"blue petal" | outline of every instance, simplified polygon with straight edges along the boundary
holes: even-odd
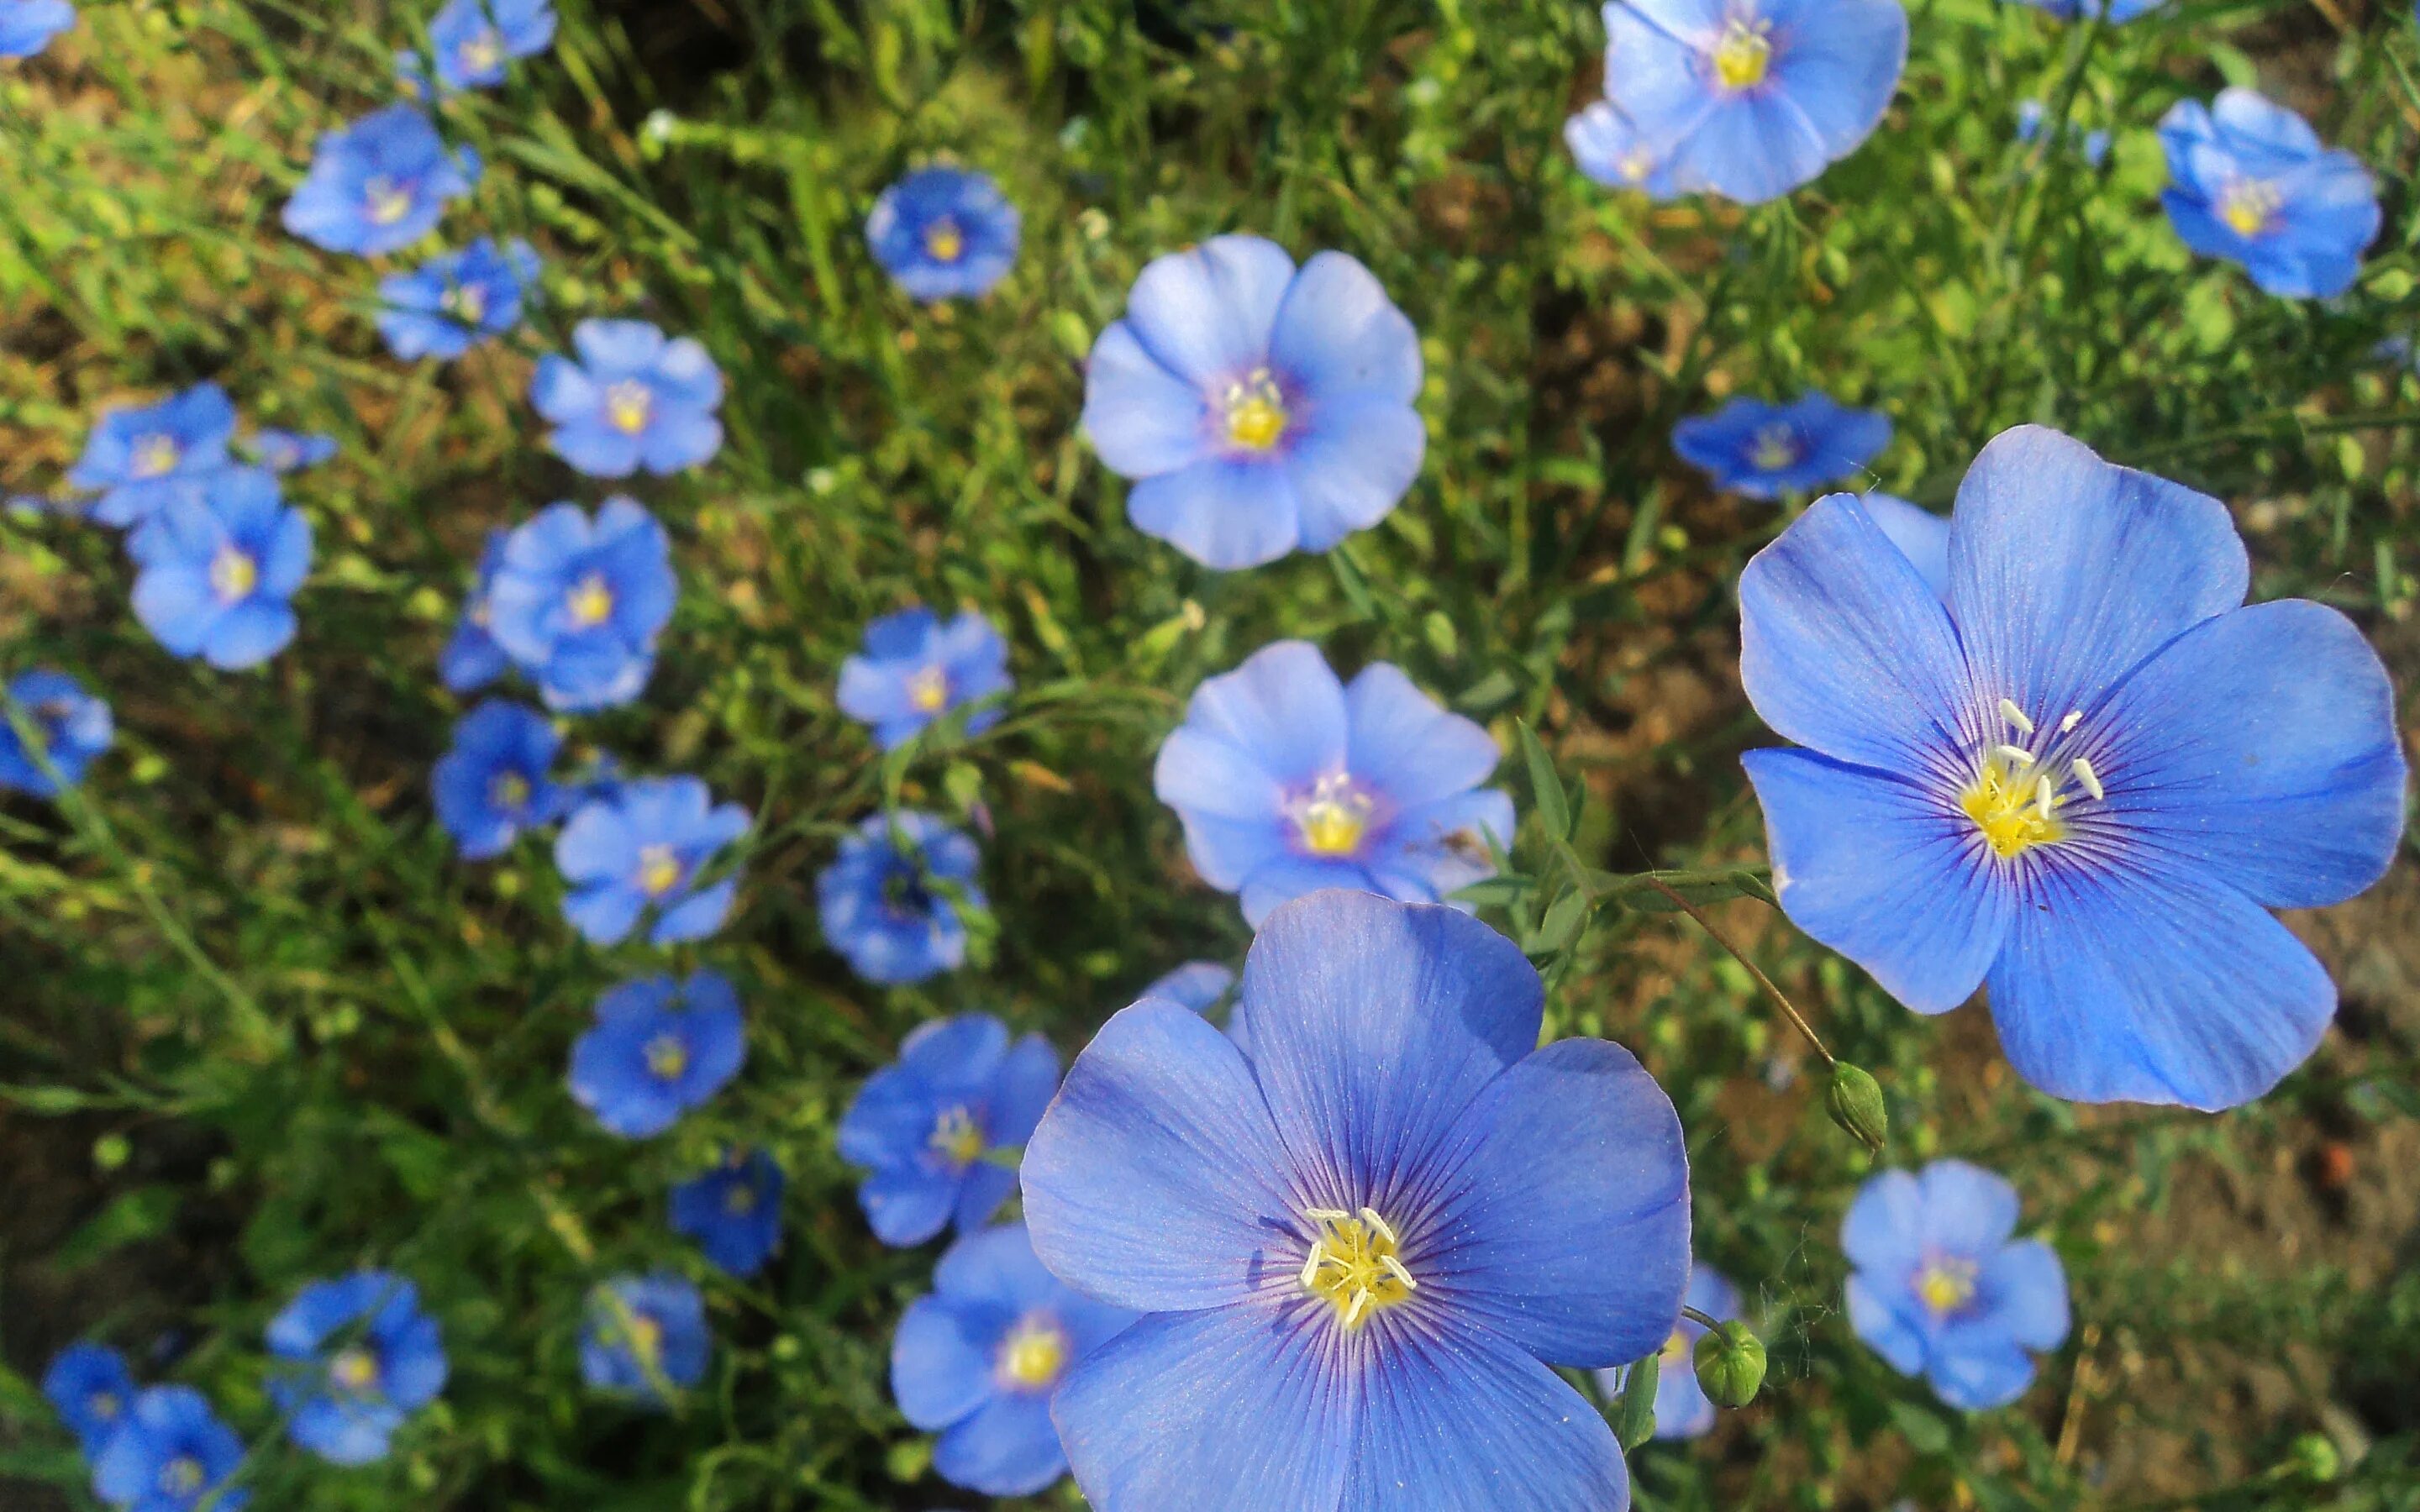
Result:
[[[1357,861],[1294,856],[1288,853],[1254,868],[1243,883],[1238,899],[1248,923],[1257,930],[1277,908],[1316,892],[1338,889],[1395,898],[1396,894],[1369,867]],[[1397,879],[1412,896],[1397,901],[1427,903],[1435,901],[1433,890],[1423,878]]]
[[[1879,1283],[1869,1280],[1863,1272],[1850,1276],[1845,1292],[1851,1330],[1902,1375],[1916,1376],[1924,1367],[1927,1350],[1924,1335],[1893,1307],[1877,1288]]]
[[[1870,519],[1908,559],[1935,595],[1947,601],[1949,522],[1946,518],[1897,497],[1870,491],[1863,496],[1863,504]]]
[[[1344,690],[1315,646],[1298,640],[1266,645],[1231,672],[1203,681],[1188,703],[1186,727],[1246,753],[1265,773],[1289,786],[1307,786],[1321,776],[1342,769],[1348,754],[1349,720]],[[1253,813],[1251,807],[1219,807],[1211,811],[1240,815]]]
[[[1324,552],[1353,532],[1374,526],[1395,508],[1419,475],[1425,451],[1426,430],[1419,412],[1389,395],[1373,395],[1323,406],[1287,455],[1284,468],[1295,505],[1300,548]]]
[[[1919,1175],[1922,1246],[1926,1251],[1979,1259],[1997,1252],[2014,1231],[2020,1213],[2019,1196],[2012,1183],[1995,1173],[1962,1160],[1951,1158],[1933,1161]]]
[[[1761,204],[1783,195],[1820,176],[1832,157],[1817,128],[1791,96],[1776,92],[1725,98],[1705,115],[1695,130],[1670,149],[1674,183],[1688,191],[1711,191],[1744,204]]]
[[[2026,1240],[2005,1245],[1985,1266],[1979,1279],[1979,1291],[1992,1299],[2001,1327],[2018,1343],[2036,1351],[2056,1349],[2065,1339],[2071,1323],[2067,1284],[2063,1267],[2055,1250],[2039,1240]]]
[[[1406,810],[1458,795],[1482,783],[1496,769],[1501,754],[1494,737],[1479,723],[1449,712],[1419,691],[1398,667],[1382,661],[1366,667],[1344,691],[1349,734],[1345,766],[1355,777],[1378,790],[1395,809]]]
[[[295,612],[283,602],[256,598],[234,606],[216,619],[203,640],[202,653],[210,665],[228,671],[245,670],[266,661],[291,641],[299,627]]]
[[[1156,796],[1187,818],[1200,817],[1232,820],[1257,835],[1264,829],[1272,833],[1287,797],[1287,786],[1259,749],[1189,724],[1170,733],[1155,762],[1154,784]],[[1258,841],[1253,838],[1247,845],[1257,854]],[[1217,883],[1232,888],[1239,878]],[[1291,770],[1286,775],[1298,782],[1303,779]]]
[[[892,1247],[911,1247],[932,1239],[950,1224],[958,1196],[959,1180],[954,1176],[931,1172],[915,1165],[902,1165],[877,1169],[860,1185],[859,1197],[869,1226],[880,1242]]]
[[[1924,1193],[1916,1176],[1901,1169],[1877,1173],[1862,1185],[1843,1220],[1841,1249],[1854,1267],[1884,1275],[1896,1275],[1910,1272],[1922,1258],[1926,1240]]]
[[[1020,1039],[1001,1063],[991,1092],[987,1134],[994,1146],[1012,1147],[1021,1144],[1031,1135],[1056,1093],[1062,1077],[1058,1054],[1047,1040],[1036,1033]]]
[[[1933,1350],[1927,1363],[1927,1374],[1943,1402],[1963,1411],[1987,1411],[2011,1403],[2023,1396],[2037,1373],[2032,1361],[2015,1342],[2004,1340],[1980,1341],[1967,1350]]]
[[[984,1326],[978,1311],[962,1307],[941,1297],[929,1295],[914,1301],[902,1317],[893,1338],[890,1381],[894,1400],[911,1426],[929,1432],[944,1428],[980,1409],[995,1393],[993,1350],[997,1342],[997,1327]]]
[[[935,1446],[934,1470],[944,1481],[994,1497],[1030,1496],[1042,1491],[1067,1473],[1067,1460],[1051,1419],[1048,1397],[1034,1394],[1005,1392],[942,1433]]]
[[[1208,409],[1203,391],[1175,376],[1148,352],[1125,321],[1109,325],[1095,341],[1087,366],[1082,427],[1107,467],[1123,476],[1139,479],[1187,468],[1204,456]]]
[[[1204,882],[1224,891],[1236,892],[1276,868],[1290,868],[1296,863],[1313,867],[1321,863],[1299,862],[1286,848],[1286,823],[1273,813],[1258,820],[1229,820],[1188,810],[1180,810],[1189,861]],[[1317,875],[1337,875],[1334,872],[1322,870]]]
[[[1230,235],[1213,238],[1196,247],[1156,258],[1142,270],[1130,292],[1125,321],[1143,347],[1162,366],[1199,388],[1220,387],[1242,378],[1266,360],[1275,316],[1296,270],[1291,257],[1275,243],[1254,236]]]
[[[1423,371],[1418,333],[1366,267],[1347,254],[1324,250],[1303,265],[1277,311],[1269,351],[1273,365],[1295,379],[1319,402],[1331,405],[1349,394],[1372,394],[1406,409],[1420,392]]]
[[[1127,509],[1130,521],[1142,532],[1166,541],[1203,565],[1221,570],[1237,570],[1264,564],[1294,551],[1299,541],[1298,507],[1286,469],[1264,461],[1233,461],[1212,458],[1139,481],[1128,493]]]
[[[1905,62],[1910,39],[1907,13],[1898,0],[1823,0],[1818,5],[1784,2],[1771,8],[1778,28],[1787,26],[1787,38],[1777,39],[1770,86],[1784,92],[1810,122],[1827,158],[1837,160],[1849,154],[1875,130],[1890,104]]]

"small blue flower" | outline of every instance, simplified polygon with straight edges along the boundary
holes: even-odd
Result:
[[[1099,1512],[1152,1512],[1215,1505],[1226,1512],[1330,1512],[1337,1507],[1623,1509],[1630,1504],[1622,1454],[1606,1421],[1550,1367],[1606,1368],[1657,1350],[1675,1329],[1690,1268],[1688,1169],[1673,1104],[1627,1051],[1601,1040],[1571,1039],[1539,1049],[1544,996],[1538,975],[1512,942],[1460,912],[1331,889],[1278,908],[1250,947],[1238,1014],[1251,1028],[1241,1046],[1176,1003],[1144,1001],[1116,1014],[1080,1056],[1027,1147],[1021,1180],[1033,1249],[1047,1269],[1084,1296],[1148,1315],[1070,1370],[1052,1406],[1078,1487]]]
[[[1652,148],[1673,188],[1682,193],[1709,192],[1752,205],[1788,194],[1856,149],[1880,123],[1892,99],[1908,54],[1908,23],[1900,0],[1612,0],[1603,8],[1607,38],[1606,99]]]
[[[410,105],[396,103],[321,137],[307,176],[285,207],[282,222],[290,233],[326,251],[369,256],[400,250],[435,230],[446,201],[470,193],[482,171],[477,155],[469,148],[448,149],[425,114]]]
[[[551,0],[450,0],[429,23],[428,37],[440,86],[448,91],[496,86],[505,81],[505,61],[538,54],[552,45],[558,21]]]
[[[138,619],[163,647],[180,657],[200,656],[223,671],[256,667],[289,643],[299,625],[289,601],[307,575],[312,558],[312,530],[303,515],[283,504],[275,476],[259,468],[231,468],[210,474],[201,482],[199,498],[174,500],[128,536],[128,551],[139,569],[132,601]]]
[[[711,1346],[703,1296],[691,1282],[670,1272],[643,1276],[625,1276],[607,1282],[591,1292],[580,1349],[582,1379],[591,1389],[623,1396],[645,1405],[665,1405],[668,1388],[691,1389],[703,1380]]]
[[[937,165],[913,172],[881,193],[865,224],[865,234],[875,258],[912,298],[928,302],[954,298],[973,298],[985,293],[1008,274],[1017,255],[1020,234],[1020,215],[989,175]]]
[[[572,333],[579,362],[551,354],[542,358],[532,379],[531,402],[553,426],[547,443],[574,469],[589,476],[622,478],[644,467],[650,473],[668,474],[709,461],[721,445],[722,428],[715,415],[722,397],[722,377],[703,347],[690,337],[668,340],[657,327],[641,321],[591,319],[582,321]]]
[[[2068,22],[2088,19],[2102,14],[2105,8],[2107,21],[2114,24],[2128,22],[2164,4],[2166,0],[2017,0],[2022,3],[2041,10],[2058,20]]]
[[[1792,404],[1774,405],[1745,397],[1735,398],[1714,414],[1686,418],[1676,425],[1672,441],[1679,455],[1708,473],[1717,487],[1768,501],[1858,473],[1891,440],[1892,424],[1883,412],[1845,408],[1820,392],[1810,391]]]
[[[2362,255],[2378,235],[2382,221],[2374,178],[2357,157],[2324,146],[2303,117],[2246,88],[2223,90],[2212,110],[2194,100],[2180,100],[2160,125],[2172,184],[2162,196],[2174,229],[2193,252],[2239,263],[2262,290],[2286,298],[2328,298],[2343,293],[2354,283]]]
[[[211,1512],[234,1512],[250,1502],[248,1489],[222,1489],[244,1458],[244,1443],[216,1416],[202,1394],[183,1386],[155,1386],[136,1395],[121,1427],[104,1442],[94,1458],[92,1486],[95,1496],[127,1512],[191,1512],[209,1496]]]
[[[862,652],[845,660],[837,690],[841,711],[873,728],[877,745],[886,751],[894,749],[957,708],[1007,691],[1014,686],[1006,669],[1008,645],[985,618],[970,610],[944,624],[930,609],[918,607],[876,619],[866,626]],[[964,728],[970,735],[996,725],[1003,711],[994,706],[970,717]]]
[[[1846,1288],[1853,1331],[1903,1375],[1928,1377],[1943,1402],[1962,1410],[1981,1411],[2008,1404],[2022,1396],[2036,1373],[2028,1351],[2048,1351],[2063,1342],[2070,1325],[2067,1284],[2060,1260],[2051,1246],[2037,1240],[2011,1241],[2019,1215],[2019,1195],[2007,1180],[1965,1162],[1945,1159],[1916,1174],[1898,1170],[1876,1174],[1864,1184],[1844,1220],[1840,1243],[1854,1270]]]
[[[353,1467],[386,1458],[393,1433],[412,1414],[434,1402],[444,1386],[449,1367],[437,1321],[421,1310],[414,1283],[384,1271],[368,1270],[306,1286],[266,1330],[270,1354],[285,1365],[269,1379],[269,1393],[288,1417],[287,1433],[295,1443],[335,1464]]]
[[[596,1005],[595,1024],[574,1044],[567,1081],[576,1102],[592,1112],[607,1131],[626,1138],[650,1137],[669,1128],[686,1112],[705,1103],[737,1074],[746,1055],[744,1020],[736,990],[721,974],[701,969],[683,980],[658,975],[623,983],[606,993]]]
[[[20,675],[0,693],[0,791],[14,791],[42,798],[54,797],[61,788],[79,784],[91,762],[113,745],[114,720],[108,702],[86,692],[74,678],[52,669],[33,669]],[[38,738],[39,753],[52,769],[47,774],[20,737],[11,713],[32,723]]]
[[[870,1076],[841,1120],[837,1139],[843,1159],[869,1172],[858,1194],[870,1226],[881,1242],[900,1248],[923,1243],[954,1222],[962,1234],[973,1233],[985,1224],[1016,1185],[1014,1171],[986,1158],[992,1151],[1016,1149],[1029,1137],[1059,1083],[1058,1055],[1041,1035],[1030,1035],[1012,1043],[1006,1027],[992,1015],[977,1013],[926,1023],[903,1042],[899,1060]]]
[[[1092,1300],[1069,1288],[1041,1265],[1023,1225],[1011,1225],[964,1236],[941,1257],[935,1270],[933,1292],[912,1303],[899,1322],[892,1350],[892,1387],[899,1408],[911,1426],[939,1436],[934,1447],[933,1470],[951,1485],[1001,1498],[1036,1495],[1065,1475],[1069,1466],[1050,1412],[1052,1395],[1071,1370],[1135,1321],[1136,1313]]]
[[[1181,965],[1157,979],[1144,988],[1138,1000],[1156,998],[1176,1002],[1198,1012],[1206,1012],[1227,995],[1235,983],[1235,972],[1221,964],[1197,960]]]
[[[74,488],[100,491],[88,517],[101,524],[123,527],[138,525],[173,501],[196,497],[198,480],[225,468],[237,421],[236,409],[222,388],[207,381],[150,406],[105,411],[90,434],[82,456],[66,476]]]
[[[89,1459],[126,1419],[137,1393],[124,1358],[116,1350],[88,1342],[79,1342],[59,1352],[42,1378],[42,1391],[78,1439]]]
[[[1741,581],[1744,687],[1761,716],[1799,748],[1750,751],[1745,763],[1763,810],[1778,902],[1801,930],[1864,966],[1894,996],[1922,1013],[1947,1012],[1985,984],[2007,1057],[2035,1086],[2060,1098],[2231,1107],[2261,1095],[2313,1051],[2335,1013],[2335,992],[2322,965],[2268,910],[2323,906],[2361,892],[2387,871],[2402,835],[2405,772],[2387,673],[2353,625],[2335,609],[2297,599],[2245,607],[2246,552],[2224,503],[2149,474],[2112,466],[2057,432],[2024,426],[1992,441],[1966,476],[1946,534],[1947,598],[1854,496],[1823,499],[1747,565]]]
[[[652,515],[633,500],[616,495],[601,504],[593,522],[575,503],[557,502],[512,532],[504,542],[483,596],[489,635],[537,684],[548,707],[562,712],[582,712],[629,702],[641,692],[653,668],[657,639],[671,618],[678,590],[668,536]]]
[[[75,24],[76,9],[66,0],[0,0],[0,59],[25,58],[42,54],[55,36]]]
[[[1221,891],[1239,892],[1246,918],[1256,925],[1280,903],[1324,887],[1355,887],[1409,902],[1435,903],[1495,872],[1489,846],[1509,847],[1515,828],[1512,803],[1501,791],[1481,788],[1500,761],[1498,747],[1483,727],[1438,707],[1391,664],[1374,663],[1342,686],[1313,645],[1284,640],[1260,650],[1234,671],[1206,680],[1193,694],[1185,723],[1161,747],[1155,771],[1155,791],[1183,820],[1188,855],[1202,879]]]
[[[759,1272],[779,1243],[785,1177],[772,1156],[764,1150],[732,1149],[716,1167],[674,1187],[671,1196],[671,1227],[695,1240],[708,1259],[728,1273],[745,1277]]]
[[[512,662],[489,632],[492,611],[489,597],[509,534],[502,530],[489,532],[475,572],[473,588],[466,597],[458,622],[440,657],[441,678],[448,690],[458,694],[469,693],[503,676]]]
[[[562,740],[551,722],[534,709],[503,701],[484,702],[456,724],[451,747],[433,767],[432,791],[438,818],[465,859],[485,859],[503,853],[523,830],[553,823],[566,809],[570,795],[552,782],[550,775]]]
[[[987,903],[976,881],[980,855],[971,840],[930,815],[906,810],[869,816],[842,842],[837,859],[815,879],[820,920],[825,938],[866,980],[888,985],[917,982],[955,968],[964,962],[969,938],[959,909],[982,910]]]
[[[1697,1379],[1693,1350],[1707,1328],[1683,1315],[1659,1352],[1653,1437],[1668,1442],[1701,1437],[1714,1427],[1718,1412]],[[1700,1263],[1694,1263],[1683,1303],[1721,1322],[1740,1318],[1740,1297],[1736,1288],[1726,1278]],[[1621,1391],[1627,1379],[1626,1368],[1598,1372],[1599,1384],[1610,1396]]]
[[[2071,140],[2080,140],[2083,155],[2089,165],[2098,169],[2105,162],[2111,141],[2110,133],[2104,130],[2083,131],[2071,122],[2068,134]],[[2031,144],[2040,140],[2045,122],[2046,110],[2040,100],[2027,100],[2019,106],[2017,136],[2021,143]]]
[[[1082,424],[1106,467],[1133,481],[1126,507],[1134,526],[1209,567],[1233,570],[1265,563],[1295,550],[1323,551],[1391,513],[1418,476],[1425,452],[1425,425],[1414,406],[1424,372],[1416,332],[1364,265],[1342,252],[1322,252],[1298,270],[1283,248],[1257,237],[1230,235],[1156,259],[1137,277],[1125,316],[1101,332],[1089,358]]]
[[[626,937],[648,910],[655,911],[648,940],[661,947],[704,938],[720,928],[737,895],[736,874],[700,890],[697,878],[718,852],[747,833],[750,813],[738,804],[713,805],[706,782],[690,777],[627,780],[580,805],[561,832],[554,848],[557,864],[570,888],[564,903],[565,917],[592,943],[610,946]]]
[[[252,461],[274,473],[282,474],[316,467],[336,456],[339,447],[335,438],[322,434],[307,434],[265,427],[239,444]]]
[[[520,322],[525,299],[535,291],[542,267],[528,242],[517,239],[501,247],[491,239],[483,238],[462,249],[435,255],[409,272],[383,277],[378,287],[381,308],[375,322],[394,356],[401,360],[458,358],[479,342],[509,332]]]
[[[1599,100],[1566,120],[1564,138],[1582,172],[1594,181],[1611,188],[1637,190],[1658,201],[1678,195],[1668,161],[1624,115],[1608,101]]]

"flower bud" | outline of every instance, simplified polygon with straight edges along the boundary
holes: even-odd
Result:
[[[1708,1331],[1699,1339],[1693,1354],[1698,1380],[1708,1397],[1720,1407],[1733,1409],[1745,1407],[1757,1396],[1767,1368],[1767,1354],[1759,1337],[1743,1323],[1732,1320]]]
[[[2313,1482],[2322,1483],[2333,1481],[2341,1471],[2341,1457],[2335,1443],[2326,1435],[2319,1432],[2305,1432],[2293,1440],[2288,1450],[2288,1463],[2292,1473]]]
[[[1826,1107],[1833,1121],[1878,1155],[1887,1141],[1888,1119],[1882,1088],[1868,1072],[1846,1062],[1837,1062],[1826,1093]]]

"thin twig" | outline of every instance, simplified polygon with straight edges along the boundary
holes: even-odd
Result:
[[[1691,918],[1719,946],[1737,960],[1774,1004],[1779,1008],[1830,1069],[1838,1063],[1807,1021],[1749,955],[1729,938],[1700,909],[1658,877],[1647,873],[1642,880]]]

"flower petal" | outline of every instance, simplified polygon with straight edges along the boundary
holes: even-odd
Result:
[[[1418,411],[1388,395],[1343,402],[1323,410],[1287,457],[1285,471],[1295,501],[1301,549],[1325,551],[1354,532],[1373,527],[1396,507],[1418,477],[1425,453],[1426,428]]]
[[[1298,506],[1286,470],[1264,462],[1241,462],[1212,458],[1137,482],[1127,495],[1129,521],[1145,533],[1169,542],[1203,565],[1221,570],[1236,570],[1264,564],[1295,550],[1299,539]]]
[[[1420,691],[1397,666],[1382,662],[1368,665],[1344,690],[1349,733],[1346,767],[1357,779],[1376,787],[1396,810],[1406,810],[1458,795],[1481,784],[1494,772],[1502,755],[1497,742],[1482,725],[1445,710]]]
[[[1087,366],[1082,427],[1107,467],[1123,476],[1140,479],[1189,467],[1203,456],[1208,408],[1202,390],[1172,374],[1146,350],[1128,324],[1122,320],[1108,327],[1095,341]]]
[[[893,1338],[891,1371],[892,1391],[901,1412],[912,1427],[930,1432],[950,1427],[981,1408],[994,1394],[992,1351],[998,1330],[983,1326],[979,1312],[927,1294],[912,1303],[901,1319]]]
[[[1291,257],[1274,242],[1249,235],[1215,237],[1194,248],[1156,258],[1140,272],[1130,292],[1125,321],[1145,349],[1163,366],[1201,390],[1235,381],[1267,358],[1273,321],[1296,270]]]
[[[1339,770],[1348,758],[1349,711],[1343,688],[1315,646],[1296,640],[1264,646],[1232,671],[1204,681],[1190,698],[1186,725],[1252,757],[1266,774],[1286,786],[1307,786],[1322,775]],[[1212,811],[1245,815],[1255,810],[1222,807]]]
[[[944,1431],[935,1445],[934,1471],[946,1482],[993,1497],[1031,1496],[1046,1489],[1067,1473],[1067,1461],[1051,1418],[1048,1397],[1033,1394],[1003,1393],[991,1398],[971,1415]]]
[[[1286,292],[1276,316],[1269,354],[1275,366],[1326,401],[1349,393],[1374,393],[1407,408],[1420,391],[1423,368],[1416,330],[1366,267],[1348,254],[1324,250],[1307,261]]]

